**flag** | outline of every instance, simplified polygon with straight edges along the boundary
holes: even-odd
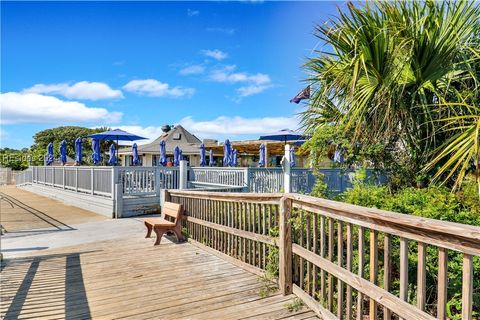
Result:
[[[305,99],[309,99],[310,97],[310,86],[307,86],[306,88],[299,93],[293,98],[289,101],[292,103],[292,102],[298,104],[301,100]]]

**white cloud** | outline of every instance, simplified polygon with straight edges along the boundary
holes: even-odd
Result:
[[[201,53],[207,57],[209,57],[219,61],[227,58],[228,56],[228,54],[220,50],[216,49],[212,50],[202,50]]]
[[[266,85],[271,83],[271,79],[270,79],[269,75],[261,73],[251,74],[244,72],[233,72],[236,67],[235,65],[230,65],[223,68],[214,70],[210,75],[210,79],[217,82],[236,83],[251,83],[257,85]]]
[[[52,84],[37,84],[30,88],[23,90],[23,92],[27,93],[50,94],[63,96],[69,99],[78,99],[95,100],[106,99],[123,98],[123,95],[121,91],[112,89],[108,84],[100,82],[94,82],[82,81],[71,85],[66,83]]]
[[[201,13],[197,10],[187,9],[187,14],[189,17],[196,16],[197,16]]]
[[[197,121],[192,117],[184,117],[179,123],[198,137],[207,138],[219,138],[226,135],[225,133],[233,137],[241,135],[258,136],[262,134],[277,131],[281,129],[288,128],[293,130],[297,129],[299,125],[298,120],[294,117],[275,117],[253,118],[246,118],[238,116],[233,117],[221,116],[213,120],[201,121]]]
[[[179,71],[180,75],[190,75],[201,74],[205,71],[205,67],[201,65],[191,65],[184,68]]]
[[[153,79],[147,79],[143,80],[133,80],[123,86],[123,89],[137,94],[150,96],[153,97],[172,97],[176,98],[181,97],[191,97],[196,91],[192,88],[186,88],[178,86],[172,87],[171,88],[169,84],[160,82],[160,81]]]
[[[236,31],[236,29],[232,28],[218,28],[210,27],[205,29],[207,30],[205,31],[209,32],[213,32],[222,33],[230,36],[234,34]]]
[[[243,86],[239,88],[236,90],[239,96],[241,97],[245,97],[260,93],[266,90],[272,86],[270,85],[250,85],[248,86]]]
[[[64,123],[100,123],[104,124],[117,122],[122,118],[122,113],[118,112],[111,112],[104,108],[93,107],[89,107],[82,103],[74,101],[64,101],[52,96],[47,96],[35,93],[26,93],[9,92],[0,94],[0,104],[2,107],[1,120],[2,124],[31,123],[53,123],[57,124]]]
[[[272,82],[270,76],[266,74],[262,73],[251,74],[244,72],[235,72],[236,66],[234,65],[229,65],[222,68],[218,69],[212,71],[210,75],[210,80],[217,82],[233,84],[243,84],[242,86],[236,89],[237,97],[232,100],[236,102],[240,102],[242,98],[261,93],[262,92],[272,87]]]

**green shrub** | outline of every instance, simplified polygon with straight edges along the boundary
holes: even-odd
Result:
[[[474,183],[467,182],[459,192],[453,193],[443,187],[430,187],[422,189],[406,188],[400,190],[394,194],[390,193],[386,187],[356,183],[354,187],[341,194],[340,199],[345,202],[363,206],[370,207],[435,219],[478,226],[480,226],[480,205]],[[448,288],[448,301],[447,306],[450,319],[460,319],[461,305],[462,271],[462,254],[451,250],[449,251],[448,274],[449,279]],[[427,305],[435,305],[437,295],[438,251],[436,247],[428,246],[427,251],[427,294],[428,298]],[[416,279],[417,247],[412,243],[409,247],[409,279]],[[392,245],[392,273],[399,275],[399,238],[394,238]],[[480,293],[477,289],[473,294],[474,316],[479,316]],[[415,304],[415,286],[412,282],[409,291],[409,301]],[[480,257],[474,257],[473,270],[480,270]],[[397,278],[392,285],[392,293],[398,294],[399,283]],[[474,276],[473,288],[480,288],[480,277]],[[380,249],[382,244],[381,235],[378,240]]]

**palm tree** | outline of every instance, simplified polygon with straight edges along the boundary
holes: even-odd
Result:
[[[466,136],[459,133],[467,127],[459,126],[456,131],[452,129],[454,119],[465,121],[471,116],[478,116],[478,109],[467,108],[479,99],[478,84],[480,80],[479,71],[480,48],[478,42],[480,9],[477,3],[465,1],[440,2],[415,0],[411,1],[391,1],[368,2],[360,7],[349,4],[347,13],[339,11],[338,18],[316,28],[316,36],[322,40],[330,50],[308,60],[305,65],[310,74],[308,80],[314,89],[309,107],[302,115],[303,128],[311,134],[321,126],[328,124],[340,124],[353,131],[355,139],[361,139],[366,143],[375,143],[379,141],[393,142],[410,157],[409,161],[413,173],[417,173],[433,160],[443,162],[447,153],[440,153],[439,147],[446,147],[446,142],[457,143]],[[461,166],[442,166],[443,170],[437,177],[443,176],[448,167],[452,170],[451,177],[460,168],[465,168]],[[451,119],[446,123],[439,123],[443,119]],[[461,157],[457,160],[467,161]],[[429,169],[436,168],[432,164]]]

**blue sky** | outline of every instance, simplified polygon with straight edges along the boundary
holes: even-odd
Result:
[[[301,66],[306,58],[312,56],[314,48],[321,49],[322,45],[313,34],[315,24],[323,23],[336,13],[336,6],[345,6],[345,2],[248,2],[78,2],[74,3],[52,2],[9,2],[1,1],[1,146],[18,148],[31,146],[33,134],[40,130],[61,125],[101,126],[118,127],[152,138],[158,135],[163,124],[181,124],[201,138],[236,139],[257,138],[260,134],[288,127],[295,130],[298,123],[295,116],[303,106],[289,103],[290,99],[304,87],[302,80],[307,76]]]

